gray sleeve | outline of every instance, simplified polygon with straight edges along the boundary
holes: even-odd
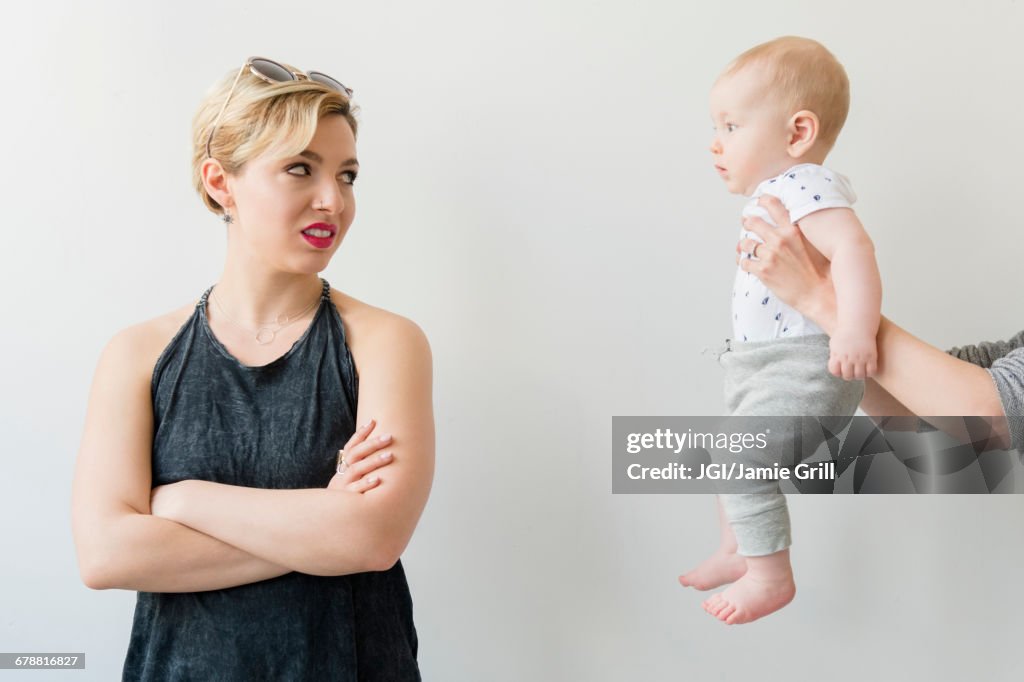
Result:
[[[1011,441],[1011,448],[1017,450],[1024,455],[1024,348],[1019,348],[1008,353],[994,362],[988,370],[994,380],[1008,421]]]
[[[954,357],[985,368],[990,368],[994,362],[1016,349],[1024,347],[1024,330],[1006,341],[984,342],[978,344],[952,348],[946,352]]]

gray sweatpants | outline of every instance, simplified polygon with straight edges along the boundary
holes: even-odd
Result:
[[[784,338],[761,342],[731,342],[730,347],[717,358],[725,371],[725,400],[730,416],[837,416],[830,426],[833,431],[841,430],[855,413],[864,393],[864,381],[846,381],[828,372],[829,337],[823,334]],[[738,542],[738,553],[747,556],[762,556],[782,550],[791,545],[791,531],[787,504],[776,480],[763,480],[755,483],[757,492],[719,495],[724,509]],[[758,454],[756,458],[766,465],[792,458],[791,440],[779,447],[780,451]],[[824,438],[819,429],[817,442],[807,442],[815,437],[811,431],[802,431],[801,450],[813,454]]]

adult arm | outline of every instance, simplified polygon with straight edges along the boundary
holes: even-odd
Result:
[[[164,507],[167,517],[267,560],[314,575],[334,575],[387,569],[394,565],[407,545],[425,505],[433,476],[434,458],[434,429],[432,405],[432,367],[429,345],[422,331],[409,320],[374,309],[351,315],[365,317],[359,324],[348,326],[348,341],[359,370],[358,423],[374,418],[379,426],[375,434],[390,435],[393,462],[379,472],[379,485],[363,493],[330,489],[268,490],[192,480],[166,486],[174,496]]]
[[[971,415],[997,417],[994,421],[996,436],[992,442],[993,447],[1009,447],[1010,435],[1000,394],[992,374],[985,369],[954,357],[924,342],[882,315],[877,336],[878,365],[873,384],[866,381],[866,392],[878,385],[889,395],[867,395],[861,407],[868,413],[897,401],[913,414],[928,416],[960,416]],[[741,259],[741,267],[755,274],[783,300],[816,322],[829,335],[836,329],[837,317],[835,294],[829,271],[809,255],[806,241],[798,227],[793,225],[781,204],[772,197],[763,197],[761,202],[778,226],[774,229],[759,219],[748,219],[747,227],[765,241],[767,248],[758,251],[759,260]],[[753,248],[751,243],[738,245],[740,249]]]
[[[998,360],[1013,350],[1024,347],[1024,330],[1006,341],[982,342],[976,345],[969,345],[954,347],[945,351],[949,355],[977,366],[988,369]],[[874,416],[914,416],[914,414],[872,379],[866,379],[865,394],[860,407],[867,413]]]
[[[94,374],[72,486],[72,527],[81,579],[91,589],[116,588],[156,592],[200,591],[225,588],[275,577],[291,570],[195,530],[150,514],[152,417],[148,355],[148,336],[141,327],[132,327],[117,334],[104,348]]]

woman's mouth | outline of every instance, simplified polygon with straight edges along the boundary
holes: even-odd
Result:
[[[332,226],[321,223],[308,226],[301,234],[303,238],[309,243],[317,248],[324,249],[330,247],[336,234],[335,230]]]

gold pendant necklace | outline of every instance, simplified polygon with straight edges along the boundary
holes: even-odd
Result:
[[[249,333],[253,333],[256,341],[259,345],[267,345],[273,342],[277,332],[301,318],[316,304],[320,297],[319,295],[312,303],[299,313],[291,316],[284,314],[278,315],[274,322],[277,326],[276,329],[269,326],[271,323],[263,323],[255,330],[244,326],[236,321],[228,315],[219,301],[215,291],[216,287],[214,287],[214,291],[211,292],[211,296],[220,311],[229,322]]]

